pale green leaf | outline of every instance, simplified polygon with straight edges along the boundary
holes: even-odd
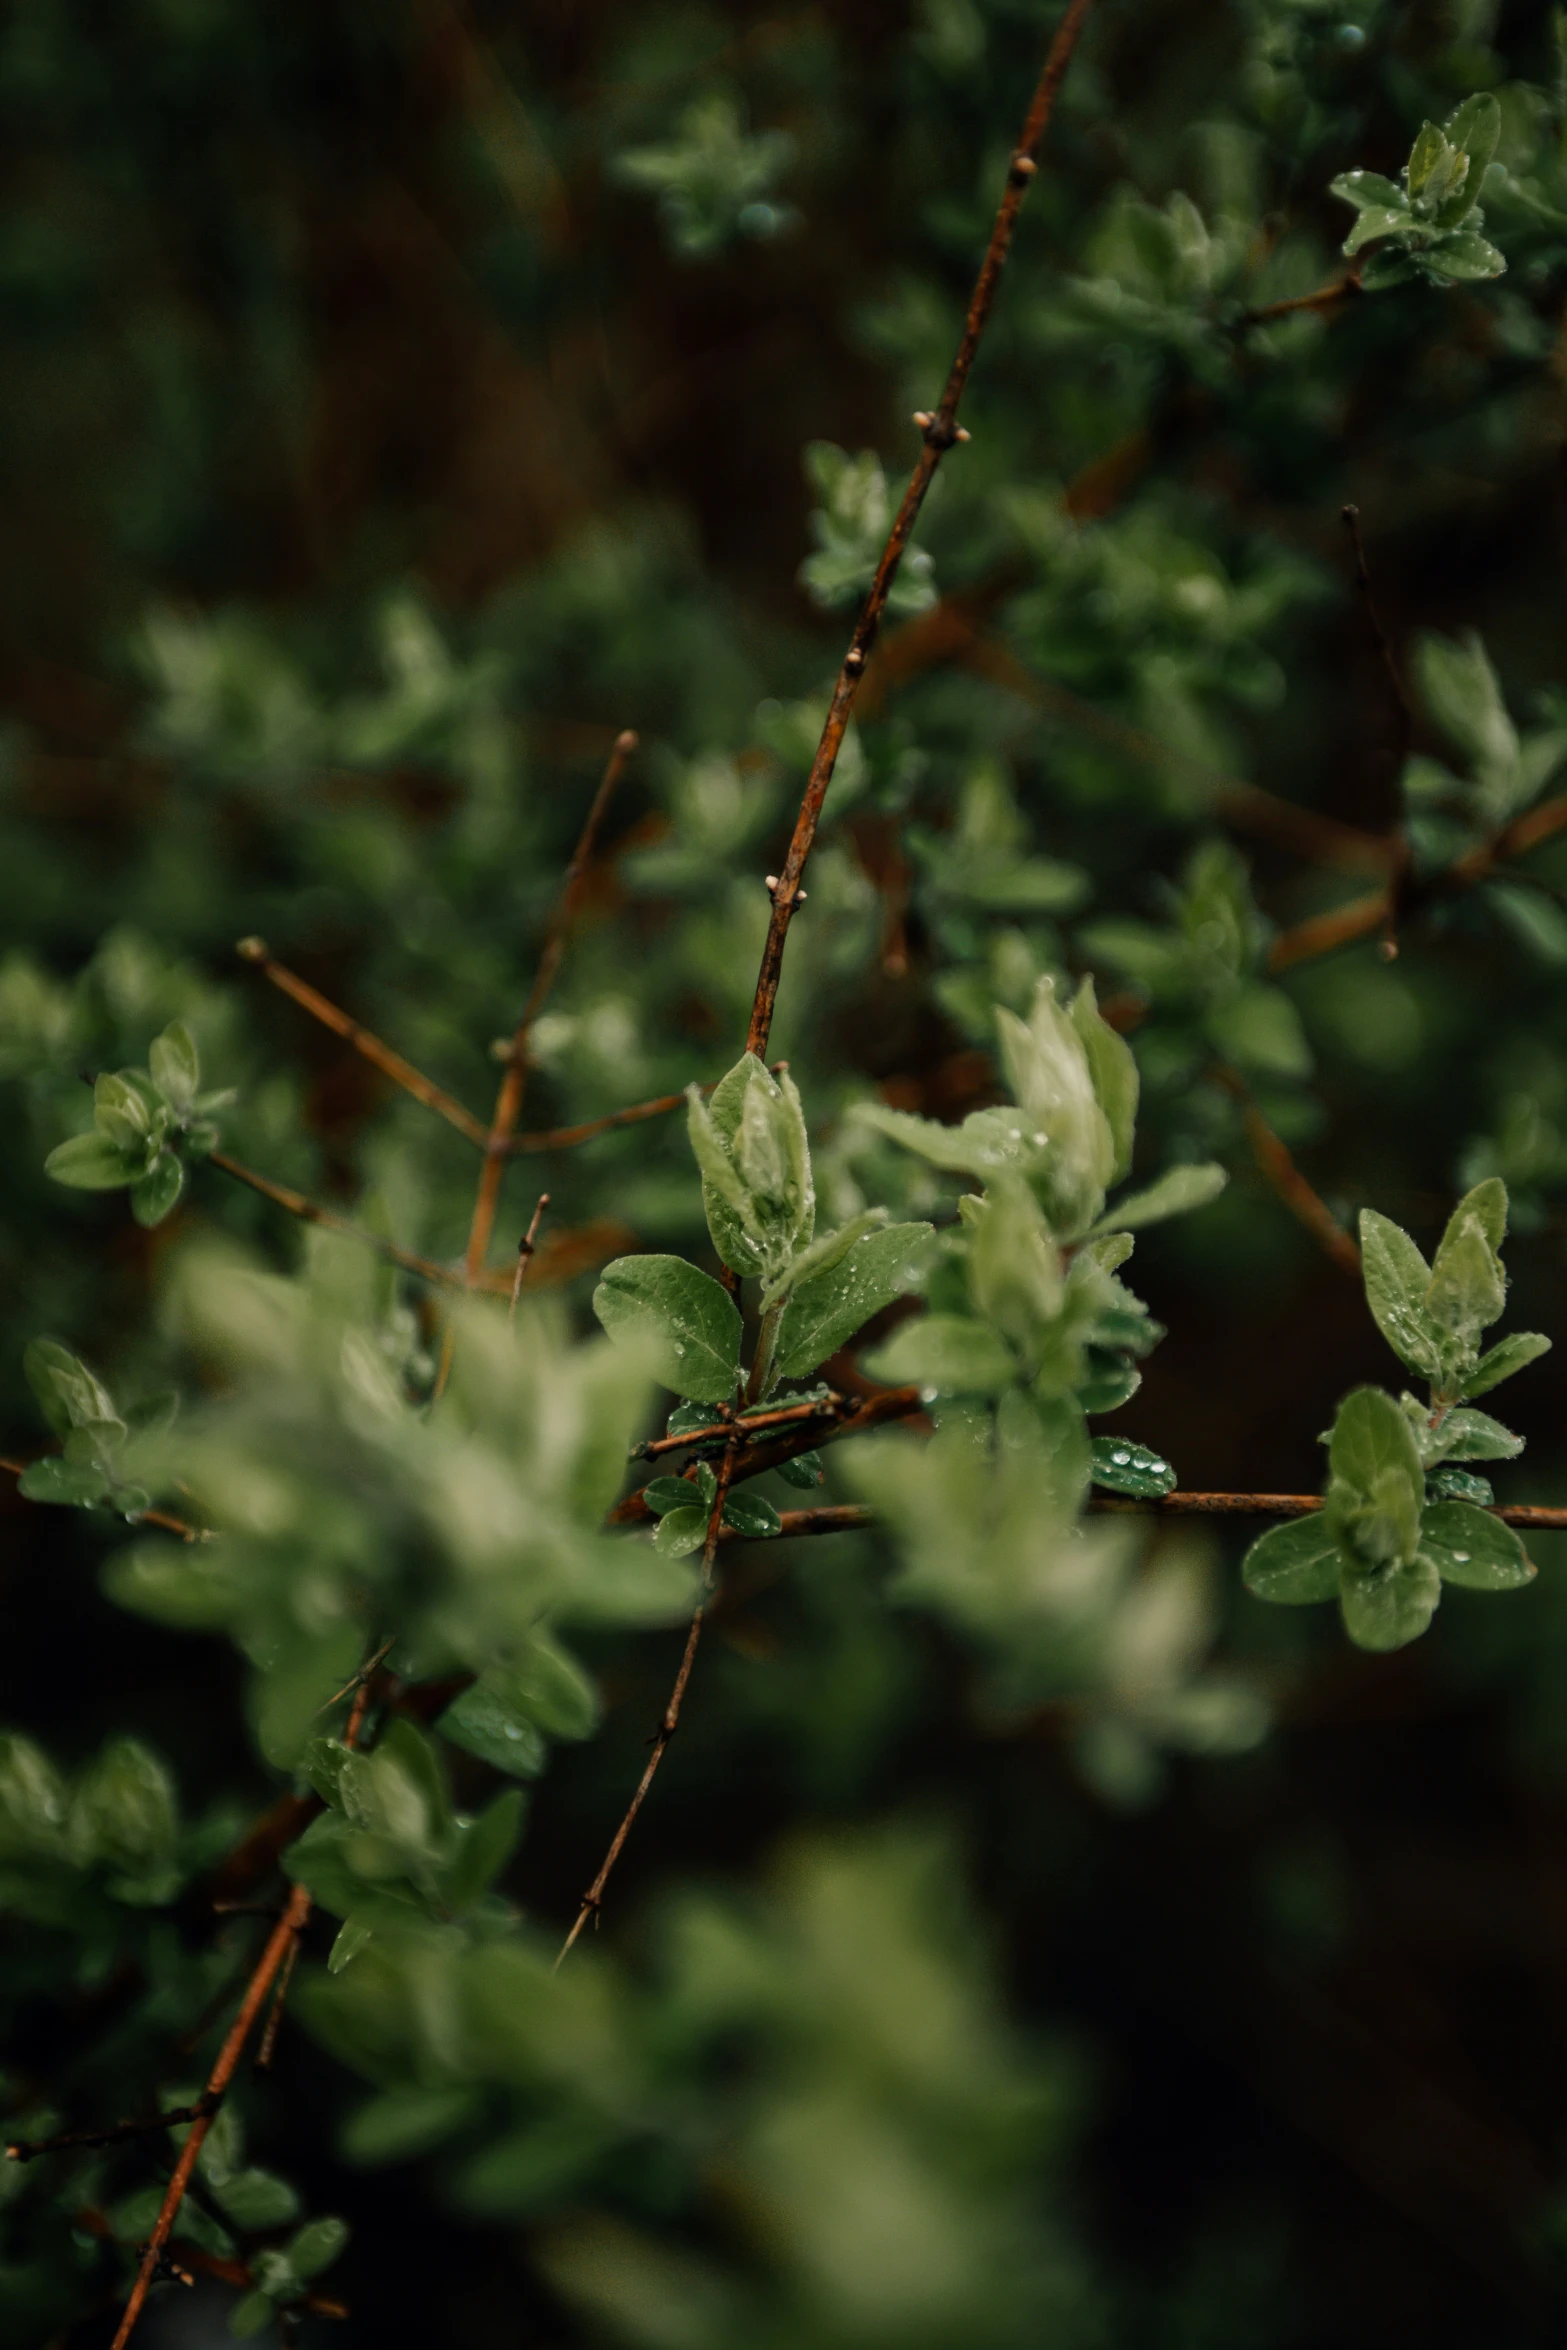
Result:
[[[954,1314],[928,1314],[905,1324],[863,1364],[872,1376],[891,1384],[917,1384],[940,1394],[993,1394],[1012,1384],[1019,1373],[1014,1359],[999,1335],[985,1323]]]
[[[139,1179],[145,1165],[145,1150],[127,1151],[98,1131],[71,1138],[48,1153],[43,1170],[56,1181],[73,1188],[104,1190],[125,1187]]]
[[[1513,1333],[1502,1339],[1485,1354],[1461,1382],[1461,1393],[1466,1397],[1473,1397],[1488,1391],[1503,1380],[1522,1370],[1550,1349],[1552,1340],[1540,1333]]]
[[[926,1246],[932,1235],[931,1225],[907,1222],[867,1233],[836,1263],[804,1280],[794,1289],[779,1321],[772,1366],[776,1377],[805,1377],[857,1334],[873,1316],[898,1297],[917,1287],[925,1273]]]
[[[1224,1189],[1229,1176],[1217,1162],[1175,1166],[1142,1191],[1130,1195],[1107,1209],[1087,1235],[1091,1239],[1103,1234],[1134,1230],[1207,1205]]]
[[[1375,1210],[1361,1211],[1360,1232],[1364,1284],[1368,1305],[1385,1338],[1401,1360],[1431,1380],[1441,1379],[1443,1365],[1440,1331],[1433,1327],[1425,1305],[1432,1272],[1413,1240],[1400,1227]]]
[[[149,1070],[153,1082],[173,1107],[182,1112],[189,1109],[198,1090],[200,1071],[197,1048],[188,1028],[182,1022],[173,1022],[152,1043],[149,1050]]]
[[[1340,1605],[1347,1633],[1357,1646],[1374,1651],[1392,1651],[1423,1635],[1440,1600],[1441,1580],[1435,1563],[1419,1555],[1408,1562],[1366,1570],[1346,1566],[1340,1588]]]

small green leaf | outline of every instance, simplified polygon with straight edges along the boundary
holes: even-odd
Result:
[[[1160,1499],[1175,1489],[1178,1481],[1174,1467],[1154,1451],[1120,1438],[1100,1436],[1091,1439],[1091,1482],[1113,1492],[1143,1498]]]
[[[1391,179],[1372,171],[1357,169],[1337,176],[1329,185],[1329,192],[1360,210],[1374,208],[1409,214],[1404,191]]]
[[[1446,1414],[1439,1432],[1440,1458],[1453,1461],[1517,1457],[1524,1450],[1524,1439],[1487,1414],[1460,1406]]]
[[[165,1151],[154,1161],[150,1170],[134,1184],[131,1194],[131,1207],[136,1223],[151,1229],[164,1221],[180,1198],[185,1178],[184,1164],[174,1153]]]
[[[1412,216],[1407,206],[1400,204],[1388,207],[1368,206],[1363,209],[1341,248],[1346,258],[1352,258],[1370,242],[1413,225]]]
[[[1459,1500],[1484,1508],[1494,1504],[1494,1489],[1486,1478],[1465,1470],[1448,1461],[1439,1464],[1428,1472],[1427,1489],[1430,1500]]]
[[[23,1356],[24,1373],[52,1429],[62,1437],[77,1426],[116,1419],[115,1408],[110,1393],[84,1363],[56,1340],[44,1336],[28,1343]]]
[[[434,1724],[439,1734],[457,1746],[511,1776],[529,1778],[539,1775],[548,1759],[545,1740],[534,1720],[509,1696],[503,1675],[485,1675],[449,1705]]]
[[[58,1456],[51,1456],[29,1464],[18,1481],[18,1490],[28,1501],[79,1506],[91,1506],[103,1500],[109,1489],[109,1481],[101,1469],[90,1463],[72,1462]]]
[[[285,2256],[297,2277],[306,2283],[334,2262],[346,2246],[350,2233],[347,2223],[340,2218],[330,2217],[310,2222],[298,2232],[286,2248]]]
[[[298,2215],[299,2195],[286,2181],[260,2168],[249,2168],[232,2175],[214,2190],[225,2215],[239,2231],[264,2231],[284,2226]]]
[[[1257,1598],[1275,1604],[1311,1604],[1337,1596],[1343,1557],[1332,1528],[1321,1511],[1307,1516],[1270,1529],[1251,1544],[1242,1561],[1242,1576],[1248,1590]]]
[[[447,1904],[456,1911],[468,1910],[490,1890],[514,1852],[521,1833],[524,1801],[521,1791],[514,1788],[499,1794],[464,1831],[455,1857],[446,1874]]]
[[[103,1190],[127,1187],[141,1176],[145,1163],[145,1151],[128,1152],[97,1131],[71,1138],[50,1152],[44,1163],[44,1172],[57,1182],[72,1188]]]
[[[810,1451],[795,1456],[778,1464],[778,1474],[797,1489],[812,1490],[822,1484],[823,1474],[822,1460],[819,1452]]]
[[[173,1022],[153,1041],[149,1050],[149,1071],[154,1084],[176,1110],[183,1112],[189,1109],[198,1090],[200,1073],[197,1049],[189,1030],[182,1022]]]
[[[613,1340],[653,1342],[655,1371],[661,1382],[678,1394],[710,1402],[729,1402],[738,1381],[742,1327],[738,1308],[719,1284],[684,1260],[667,1254],[620,1258],[607,1267],[593,1296],[594,1313]]]
[[[1153,1184],[1108,1208],[1090,1229],[1089,1238],[1136,1229],[1204,1206],[1218,1196],[1229,1180],[1226,1171],[1215,1162],[1172,1167]]]
[[[1344,1399],[1336,1415],[1330,1446],[1332,1478],[1324,1510],[1341,1545],[1367,1569],[1381,1569],[1391,1561],[1408,1562],[1414,1557],[1424,1496],[1424,1477],[1414,1433],[1406,1416],[1391,1396],[1377,1388],[1361,1387]]]
[[[709,1508],[689,1506],[668,1513],[660,1518],[654,1534],[655,1547],[663,1555],[677,1558],[691,1554],[704,1545],[709,1519]]]
[[[1406,168],[1406,182],[1410,197],[1417,200],[1425,193],[1434,175],[1441,172],[1449,150],[1449,144],[1442,131],[1428,119],[1422,125],[1414,140]]]
[[[1473,1397],[1488,1391],[1503,1380],[1516,1374],[1550,1349],[1552,1341],[1540,1333],[1513,1333],[1501,1340],[1486,1353],[1462,1381],[1461,1392],[1465,1397]]]
[[[1417,274],[1415,264],[1400,247],[1386,247],[1372,256],[1362,270],[1360,280],[1362,291],[1368,293],[1387,290],[1409,281]]]
[[[1534,1578],[1535,1569],[1515,1531],[1498,1518],[1467,1500],[1454,1498],[1436,1501],[1427,1506],[1421,1521],[1420,1556],[1433,1562],[1443,1580],[1475,1589],[1495,1591],[1519,1588]]]
[[[930,1224],[905,1222],[865,1234],[836,1263],[804,1280],[792,1293],[778,1324],[772,1364],[774,1378],[805,1376],[853,1338],[877,1312],[919,1284],[925,1273],[926,1245],[933,1234]]]
[[[1507,266],[1505,255],[1477,231],[1458,231],[1425,248],[1419,257],[1426,271],[1456,282],[1485,281],[1505,273]]]
[[[228,2320],[229,2332],[239,2338],[249,2338],[259,2334],[272,2325],[276,2314],[275,2302],[264,2292],[258,2290],[247,2293],[230,2312]]]
[[[672,1510],[692,1506],[696,1495],[696,1489],[692,1482],[680,1477],[662,1476],[652,1479],[642,1490],[642,1497],[653,1514],[661,1516]]]
[[[1109,1181],[1122,1182],[1130,1169],[1141,1080],[1135,1058],[1125,1039],[1106,1022],[1098,1010],[1093,977],[1085,975],[1069,1008],[1069,1015],[1086,1053],[1094,1092],[1109,1126],[1115,1153]]]
[[[144,1148],[152,1128],[153,1114],[145,1094],[132,1080],[130,1071],[98,1076],[94,1088],[94,1114],[96,1127],[106,1139],[132,1154]]]
[[[1423,1634],[1440,1599],[1441,1581],[1437,1567],[1429,1558],[1419,1556],[1408,1562],[1368,1569],[1346,1567],[1340,1587],[1340,1605],[1346,1629],[1356,1645],[1375,1652],[1400,1648]]]
[[[917,1321],[906,1322],[864,1362],[873,1379],[885,1379],[889,1385],[927,1387],[943,1395],[995,1395],[1017,1379],[1017,1367],[1008,1348],[986,1322],[976,1322],[966,1314],[922,1314]]]
[[[764,1498],[737,1491],[726,1496],[723,1523],[747,1539],[768,1539],[781,1533],[781,1522],[778,1511]]]
[[[1367,1209],[1360,1214],[1360,1234],[1365,1292],[1372,1315],[1392,1349],[1407,1365],[1433,1380],[1440,1379],[1443,1368],[1441,1338],[1425,1307],[1432,1272],[1412,1239],[1400,1227],[1376,1211]]]
[[[791,1261],[763,1291],[758,1304],[763,1313],[808,1279],[825,1272],[840,1261],[863,1235],[886,1227],[889,1212],[883,1208],[873,1208],[862,1212],[834,1232],[820,1236]]]
[[[1463,151],[1469,157],[1469,170],[1461,192],[1466,212],[1479,197],[1482,182],[1497,149],[1502,129],[1501,106],[1492,92],[1480,92],[1465,100],[1448,119],[1444,132],[1450,145]]]

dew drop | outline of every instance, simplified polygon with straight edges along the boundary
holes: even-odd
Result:
[[[937,1400],[939,1391],[936,1387],[927,1386],[920,1389],[922,1403],[929,1405]]]
[[[1454,1550],[1451,1555],[1456,1563],[1469,1563],[1470,1555],[1467,1551]]]
[[[504,1734],[509,1740],[520,1741],[522,1737],[522,1733],[519,1727],[513,1723],[507,1723],[504,1728]]]
[[[1116,1448],[1111,1455],[1111,1459],[1114,1465],[1121,1466],[1131,1466],[1131,1454],[1124,1448]]]

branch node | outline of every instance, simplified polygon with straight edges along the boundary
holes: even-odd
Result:
[[[857,644],[851,647],[845,656],[843,665],[846,672],[852,676],[858,677],[863,671],[866,663],[866,654],[862,647]]]

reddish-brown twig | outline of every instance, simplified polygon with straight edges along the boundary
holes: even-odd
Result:
[[[835,1440],[862,1433],[895,1420],[916,1415],[925,1408],[921,1389],[913,1386],[881,1390],[859,1403],[839,1424],[834,1433]],[[821,1432],[807,1423],[784,1432],[767,1443],[750,1445],[738,1451],[730,1482],[738,1484],[813,1449],[822,1442]],[[609,1525],[648,1523],[654,1515],[639,1489],[624,1497],[609,1514]],[[742,1422],[736,1436],[744,1432]]]
[[[172,2108],[142,2120],[128,2120],[97,2129],[63,2133],[38,2141],[11,2141],[5,2147],[6,2159],[23,2164],[57,2152],[96,2148],[153,2135],[168,2128],[195,2121],[210,2109],[210,2099],[205,2096],[193,2104]]]
[[[238,941],[237,953],[256,966],[278,988],[421,1103],[436,1112],[481,1148],[485,1147],[488,1133],[482,1121],[374,1034],[273,957],[265,941],[255,936]]]
[[[824,1398],[793,1404],[774,1411],[745,1414],[738,1424],[738,1433],[747,1443],[763,1432],[799,1423],[822,1419],[833,1420],[848,1407],[844,1398],[836,1394]],[[731,1432],[730,1423],[716,1422],[679,1435],[651,1440],[640,1447],[633,1458],[654,1459],[666,1453],[727,1438]]]
[[[216,2060],[201,2102],[204,2109],[194,2119],[171,2176],[111,2350],[124,2350],[141,2314],[213,2118],[228,2089],[273,1981],[310,1914],[311,1897],[302,1886],[295,1888],[252,1973],[239,2010]]]
[[[492,1233],[506,1161],[524,1101],[531,1030],[552,989],[560,966],[581,878],[593,852],[604,815],[626,765],[638,746],[638,737],[628,729],[617,738],[568,867],[549,924],[535,977],[514,1032],[485,1145],[486,1157],[481,1172],[465,1257],[465,1278],[470,1288],[479,1282]]]
[[[1036,158],[1087,13],[1088,0],[1071,0],[1054,38],[1009,167],[1006,184],[972,294],[959,347],[937,408],[915,416],[922,435],[922,449],[902,498],[837,678],[783,868],[770,892],[772,909],[749,1025],[746,1050],[765,1059],[789,926],[801,898],[800,886],[857,693],[897,572],[941,459],[954,443],[968,436],[955,420],[976,352],[992,308],[1023,195],[1038,169]]]
[[[211,1530],[195,1527],[178,1517],[157,1509],[138,1512],[134,1522],[139,1525],[150,1525],[178,1535],[188,1542],[193,1543],[212,1539]],[[31,1463],[0,1457],[0,1470],[20,1478]]]
[[[1239,1073],[1224,1063],[1213,1068],[1214,1079],[1240,1104],[1245,1135],[1260,1171],[1286,1207],[1321,1245],[1327,1255],[1357,1282],[1361,1276],[1360,1249],[1297,1166],[1289,1149],[1264,1117]]]
[[[1326,313],[1362,292],[1359,271],[1355,270],[1308,293],[1283,299],[1245,312],[1238,323],[1243,328],[1269,324],[1290,316],[1309,312]]]
[[[528,1265],[535,1253],[538,1231],[545,1211],[549,1204],[549,1193],[540,1194],[530,1223],[519,1244],[509,1303],[509,1319],[514,1319]]]
[[[675,1683],[652,1743],[652,1750],[635,1792],[590,1887],[582,1897],[579,1910],[556,1961],[557,1968],[576,1943],[588,1921],[599,1912],[605,1887],[629,1836],[676,1730],[693,1668],[714,1583],[714,1561],[720,1537],[724,1507],[739,1449],[737,1436],[733,1435],[720,1464],[702,1552],[702,1593],[692,1617]]]
[[[302,1221],[348,1237],[406,1271],[437,1286],[459,1290],[468,1285],[459,1271],[404,1249],[299,1193],[266,1177],[219,1149],[209,1153],[209,1163]],[[481,1283],[487,1289],[504,1296],[510,1284],[503,1275]]]
[[[573,1148],[606,1132],[671,1113],[685,1106],[687,1097],[684,1091],[653,1098],[576,1125],[514,1135],[505,1146],[508,1155],[526,1155]],[[710,1084],[702,1091],[711,1092],[713,1088]]]
[[[303,1886],[295,1886],[248,1980],[238,2013],[225,2038],[169,2181],[111,2350],[123,2350],[133,2332],[159,2268],[211,2124],[224,2099],[273,1982],[284,1969],[291,1970],[298,1942],[311,1913],[312,1898]],[[362,1679],[344,1734],[345,1745],[357,1745],[371,1700],[371,1681]],[[268,2042],[276,2029],[275,2021],[268,2026]]]
[[[1486,881],[1501,865],[1525,854],[1567,828],[1567,795],[1558,795],[1521,815],[1473,847],[1441,872],[1409,883],[1402,896],[1406,914]],[[1359,898],[1298,923],[1276,936],[1268,957],[1269,970],[1276,972],[1386,931],[1391,909],[1389,893],[1384,890]]]

